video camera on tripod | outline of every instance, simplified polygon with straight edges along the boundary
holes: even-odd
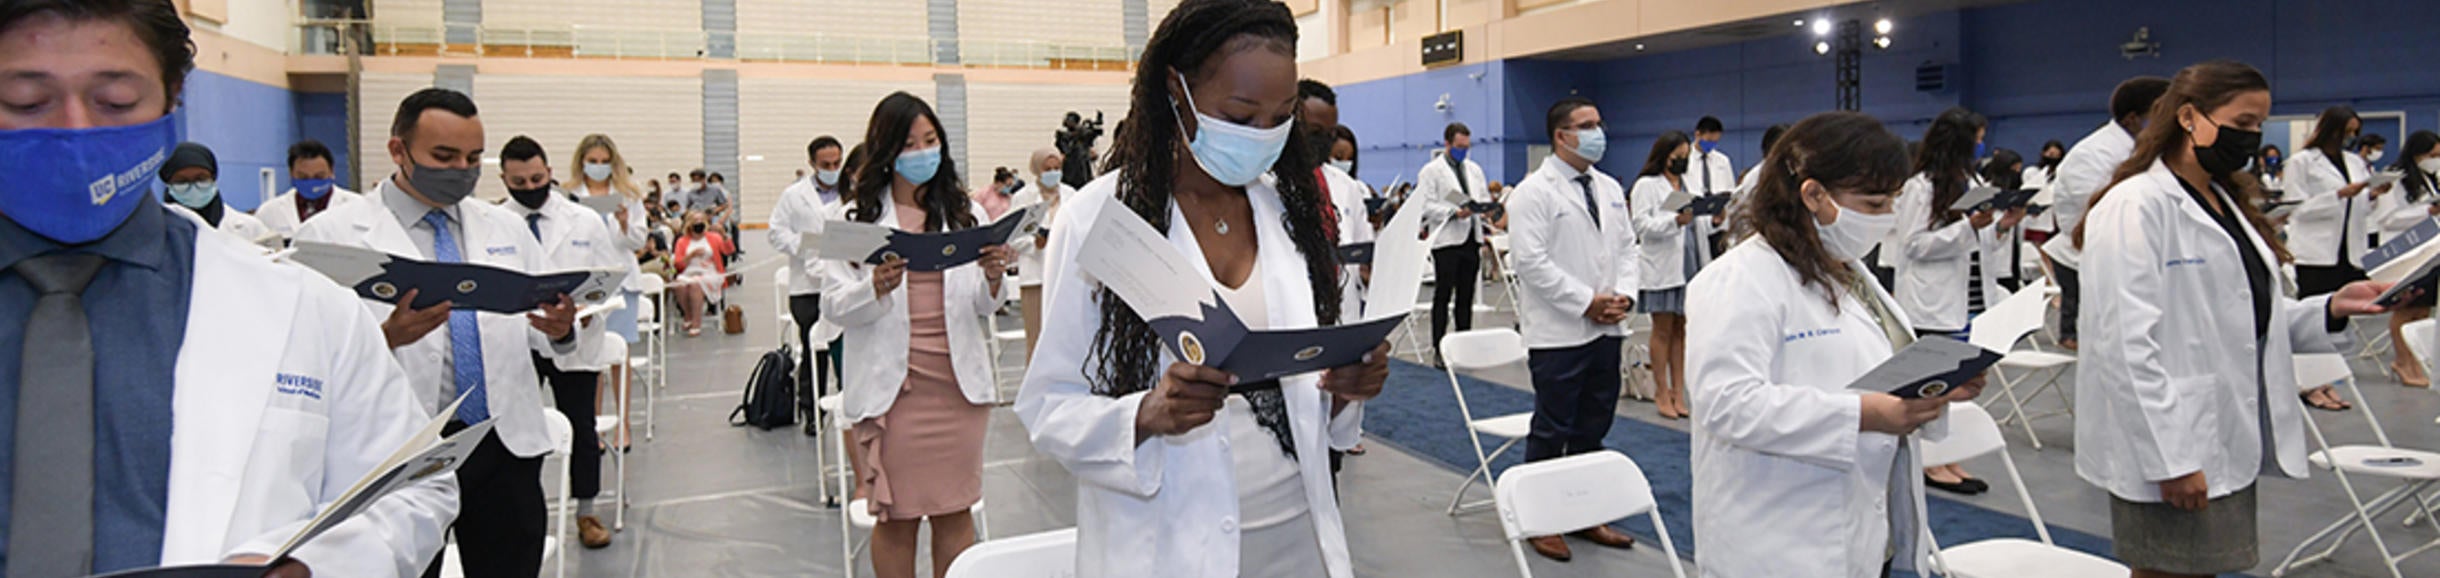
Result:
[[[1061,127],[1055,134],[1056,148],[1065,160],[1061,169],[1063,182],[1072,187],[1081,188],[1095,177],[1092,171],[1095,145],[1098,139],[1105,134],[1103,114],[1097,110],[1092,120],[1085,120],[1080,113],[1071,111],[1065,115]]]

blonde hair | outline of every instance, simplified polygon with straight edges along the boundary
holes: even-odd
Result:
[[[575,155],[575,162],[570,165],[571,176],[568,182],[581,184],[589,182],[584,172],[585,158],[587,152],[596,148],[607,151],[613,170],[608,182],[621,195],[631,200],[641,200],[643,196],[637,185],[633,182],[631,171],[615,143],[606,135],[597,133],[586,135],[581,139]]]

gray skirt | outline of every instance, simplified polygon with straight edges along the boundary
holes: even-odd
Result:
[[[2214,575],[2248,570],[2259,564],[2258,510],[2254,485],[2211,501],[2202,512],[2181,510],[2164,502],[2130,502],[2112,495],[2110,508],[2114,542],[2114,556],[2129,567],[2190,575]]]
[[[1666,289],[1641,291],[1635,307],[1639,312],[1648,313],[1684,314],[1685,300],[1685,286]]]

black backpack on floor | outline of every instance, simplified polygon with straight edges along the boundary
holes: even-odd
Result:
[[[750,377],[741,403],[731,414],[730,421],[733,426],[749,425],[765,431],[797,424],[795,392],[797,357],[790,346],[783,345],[779,348],[762,355]]]

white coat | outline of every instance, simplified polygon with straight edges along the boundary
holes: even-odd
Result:
[[[1805,576],[1877,577],[1892,552],[1897,569],[1926,567],[1916,531],[1923,498],[1922,476],[1912,451],[1894,435],[1862,431],[1859,393],[1848,389],[1851,382],[1895,354],[1886,332],[1864,304],[1843,287],[1833,287],[1839,303],[1834,310],[1819,286],[1805,286],[1796,271],[1761,237],[1752,237],[1731,250],[1692,282],[1687,295],[1689,392],[1700,411],[1692,423],[1693,532],[1700,543],[1696,563],[1706,577]],[[1845,264],[1903,324],[1905,315],[1859,263]],[[1945,419],[1920,427],[1918,437],[1936,438],[1945,433]]]
[[[1738,185],[1738,175],[1733,169],[1733,163],[1728,155],[1716,149],[1708,153],[1702,153],[1699,148],[1694,150],[1695,154],[1690,157],[1688,170],[1681,176],[1689,191],[1698,194],[1734,194]]]
[[[2137,502],[2160,502],[2159,482],[2203,471],[2211,498],[2224,496],[2253,484],[2258,474],[2274,462],[2278,473],[2299,478],[2307,476],[2303,407],[2291,385],[2296,383],[2292,354],[2339,352],[2347,340],[2346,332],[2325,332],[2327,296],[2292,300],[2274,279],[2272,309],[2265,340],[2253,340],[2253,316],[2238,248],[2164,165],[2156,162],[2148,172],[2116,186],[2087,213],[2080,328],[2083,346],[2076,377],[2076,470],[2082,478],[2122,499]],[[2273,258],[2269,247],[2248,223],[2247,236],[2263,259]],[[2274,443],[2273,460],[2264,460],[2264,436]],[[2267,411],[2271,423],[2260,422],[2261,411]],[[2236,201],[2222,193],[2224,207]],[[2265,263],[2276,277],[2278,264]]]
[[[410,438],[428,421],[433,410],[422,405],[385,346],[377,320],[364,312],[352,293],[303,267],[273,263],[249,240],[214,232],[198,231],[188,317],[174,372],[171,459],[161,561],[165,565],[214,563],[240,553],[268,555]],[[417,576],[440,548],[444,529],[456,516],[459,504],[455,479],[442,478],[402,489],[296,551],[293,556],[323,576]]]
[[[521,220],[531,213],[540,213],[544,217],[536,223],[542,233],[539,242],[544,258],[543,272],[601,269],[625,269],[636,265],[632,255],[620,250],[617,240],[602,219],[602,214],[580,205],[554,189],[539,212],[530,210],[510,199],[499,205]],[[554,365],[563,372],[600,372],[621,364],[625,361],[610,345],[607,319],[597,318],[579,324],[579,347],[563,359],[554,360]]]
[[[1120,173],[1105,174],[1065,201],[1049,248],[1044,329],[1015,407],[1036,449],[1058,461],[1077,479],[1077,577],[1233,578],[1239,575],[1240,541],[1234,469],[1226,428],[1210,424],[1183,434],[1136,443],[1135,420],[1145,391],[1111,398],[1093,393],[1087,358],[1099,324],[1098,284],[1081,276],[1071,263],[1101,210],[1126,210],[1113,200]],[[1352,577],[1341,517],[1328,468],[1328,450],[1350,448],[1361,439],[1360,414],[1352,409],[1332,416],[1317,373],[1281,378],[1299,474],[1329,577]],[[1284,208],[1268,176],[1246,187],[1258,237],[1258,270],[1276,272],[1257,279],[1267,299],[1269,328],[1315,327],[1310,282],[1306,275],[1276,273],[1305,270],[1283,223]],[[1168,238],[1208,282],[1210,269],[1189,227],[1172,226]],[[1156,364],[1164,368],[1176,361],[1164,348]],[[1172,222],[1183,222],[1173,203]]]
[[[876,295],[871,279],[871,268],[859,262],[825,260],[819,266],[829,288],[822,296],[823,319],[855,338],[845,340],[844,359],[853,360],[844,371],[843,412],[852,423],[888,414],[907,376],[911,329],[906,295],[910,288],[904,283],[886,295]],[[943,271],[944,322],[948,335],[954,375],[968,402],[980,405],[992,402],[995,396],[983,317],[995,312],[1012,287],[1003,282],[1000,293],[992,293],[978,261]],[[883,203],[877,224],[899,230],[894,203]],[[831,218],[847,220],[854,205],[850,201],[834,205]],[[985,213],[980,204],[970,204],[970,210],[980,224]]]
[[[521,457],[536,457],[553,449],[543,422],[539,380],[529,350],[561,363],[583,347],[583,332],[575,333],[578,342],[572,350],[560,353],[522,314],[477,313],[481,336],[487,406],[496,421],[494,432],[510,452]],[[418,245],[381,198],[385,194],[403,194],[386,178],[361,202],[332,207],[301,227],[295,239],[369,249],[419,259],[432,259],[430,248]],[[471,199],[458,203],[461,255],[465,261],[525,272],[544,272],[550,269],[544,253],[521,217],[489,203]],[[450,404],[441,391],[455,389],[448,331],[445,324],[412,343],[392,350],[426,408],[433,413]],[[362,302],[377,318],[386,318],[395,306],[369,299]]]
[[[1969,299],[1968,290],[1970,259],[1980,252],[1985,269],[1981,279],[1985,305],[1995,304],[2008,294],[1996,283],[2003,253],[1999,251],[2014,235],[1999,229],[1996,215],[1992,224],[1976,230],[1967,217],[1936,228],[1928,224],[1934,196],[1932,184],[1920,173],[1905,183],[1897,203],[1896,218],[1901,241],[1895,248],[1884,245],[1883,257],[1897,256],[1896,300],[1917,329],[1953,332],[1966,330],[1969,319]],[[1967,183],[1968,188],[1982,185],[1977,178]]]
[[[1072,198],[1076,190],[1064,183],[1058,184],[1058,190],[1048,195],[1044,195],[1045,189],[1038,183],[1032,183],[1013,197],[1012,207],[1032,207],[1045,212],[1040,222],[1045,228],[1053,223],[1063,199]],[[1041,285],[1046,277],[1042,272],[1044,247],[1038,246],[1034,239],[1027,238],[1012,244],[1019,254],[1018,272],[1021,286],[1032,287]]]
[[[2362,257],[2369,251],[2367,236],[2371,234],[2374,201],[2370,187],[2350,199],[2338,197],[2337,190],[2349,184],[2366,181],[2372,174],[2372,168],[2355,152],[2342,152],[2347,171],[2343,176],[2336,165],[2317,148],[2298,149],[2286,162],[2286,192],[2290,199],[2301,201],[2285,226],[2288,246],[2298,266],[2337,266],[2342,245],[2341,230],[2345,231],[2344,246],[2346,264],[2360,268]]]
[[[1626,196],[1632,212],[1632,226],[1636,234],[1641,253],[1639,289],[1655,291],[1679,288],[1687,284],[1685,243],[1688,230],[1692,230],[1697,238],[1698,268],[1712,257],[1708,239],[1713,227],[1709,216],[1697,217],[1681,227],[1676,220],[1679,213],[1663,211],[1662,207],[1671,193],[1679,189],[1661,175],[1637,178],[1632,193]]]
[[[2050,216],[2058,233],[2041,248],[2058,265],[2070,268],[2078,268],[2081,252],[2074,243],[2074,233],[2087,211],[2090,198],[2112,182],[2117,169],[2132,154],[2135,143],[2131,134],[2113,121],[2102,125],[2072,146],[2060,164],[2052,187],[2053,205],[2045,214]]]
[[[259,243],[273,234],[265,227],[263,223],[254,216],[224,206],[221,222],[215,229],[253,243]],[[182,205],[170,203],[165,205],[178,212],[194,218],[197,222],[209,227],[208,223],[203,222],[199,213]]]
[[[641,268],[635,254],[644,249],[649,241],[648,232],[650,217],[641,200],[635,197],[624,197],[620,210],[630,217],[624,227],[619,223],[618,213],[600,214],[600,219],[624,262],[623,269],[629,274],[621,290],[640,293],[643,289]],[[614,190],[597,193],[590,191],[586,184],[579,182],[571,193],[579,198],[600,195],[624,195]]]
[[[1376,239],[1377,232],[1372,229],[1364,200],[1370,194],[1368,188],[1343,170],[1325,165],[1319,169],[1319,183],[1328,191],[1336,218],[1337,243],[1343,245],[1372,242]],[[1356,265],[1345,266],[1345,282],[1341,283],[1344,303],[1361,303],[1364,286],[1361,277],[1361,267]],[[1357,308],[1343,311],[1361,311]]]
[[[824,224],[831,216],[835,203],[824,203],[811,178],[806,177],[783,189],[769,219],[769,240],[774,248],[789,259],[789,295],[816,295],[824,292],[824,279],[820,272],[820,260],[814,248],[802,246],[803,236],[809,234],[819,236],[823,231]]]
[[[260,220],[265,227],[284,238],[293,238],[298,230],[306,219],[300,218],[296,202],[296,191],[292,188],[280,195],[272,198],[257,206],[253,216]],[[334,185],[325,211],[362,199],[360,194]]]
[[[1423,221],[1425,229],[1431,232],[1431,247],[1437,249],[1461,245],[1469,239],[1469,232],[1481,228],[1479,217],[1456,218],[1455,214],[1462,208],[1446,201],[1445,196],[1459,189],[1458,172],[1451,167],[1445,156],[1436,155],[1419,170],[1416,186],[1408,198],[1422,200],[1425,211]],[[1494,200],[1481,167],[1471,160],[1462,162],[1467,195],[1471,202],[1490,202]]]
[[[2433,219],[2432,208],[2433,202],[2440,202],[2440,193],[2428,189],[2420,200],[2408,200],[2407,184],[2402,180],[2374,201],[2373,224],[2379,235],[2378,242],[2386,243],[2428,220]],[[2421,172],[2418,167],[2409,173],[2408,180],[2422,179],[2427,183],[2440,183],[2440,179],[2436,179],[2430,174],[2411,174]]]
[[[1583,174],[1553,155],[1514,189],[1508,205],[1512,259],[1520,288],[1524,344],[1531,348],[1552,349],[1580,346],[1600,337],[1626,335],[1622,324],[1597,324],[1583,316],[1597,294],[1636,296],[1641,255],[1624,191],[1614,179],[1592,167],[1594,201],[1602,204],[1597,227],[1585,205],[1584,194],[1574,179]]]

